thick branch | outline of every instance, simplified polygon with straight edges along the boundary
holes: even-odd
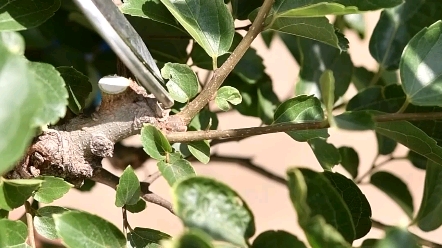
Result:
[[[222,84],[228,75],[234,68],[250,46],[252,42],[262,30],[264,26],[264,22],[273,4],[274,0],[265,0],[249,30],[247,33],[235,49],[222,66],[216,70],[213,76],[201,93],[192,101],[178,114],[185,123],[189,123],[192,118],[205,106],[213,99],[218,89]]]

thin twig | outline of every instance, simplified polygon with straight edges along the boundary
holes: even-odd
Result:
[[[205,106],[211,101],[213,97],[228,75],[234,68],[250,46],[252,42],[263,29],[265,20],[275,0],[265,0],[249,30],[235,49],[221,67],[215,71],[212,78],[200,94],[185,107],[178,115],[182,118],[185,123],[189,123],[192,118]]]
[[[357,179],[355,181],[356,184],[360,184],[364,178],[371,175],[377,170],[381,167],[385,165],[394,160],[407,159],[406,157],[397,157],[391,156],[386,160],[378,164],[375,164],[376,161],[379,156],[378,154],[375,158],[371,167],[367,172],[362,175]]]
[[[25,203],[26,216],[28,235],[28,239],[29,243],[32,248],[36,248],[35,236],[34,232],[33,215],[33,210],[29,202],[27,200]]]
[[[161,172],[159,171],[157,171],[148,176],[147,177],[144,181],[145,182],[149,184],[151,184],[157,179],[162,176]]]

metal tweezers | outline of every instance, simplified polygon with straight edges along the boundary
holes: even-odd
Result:
[[[164,108],[170,108],[175,103],[163,86],[164,82],[159,69],[142,39],[123,14],[113,2],[112,0],[73,0],[77,5],[97,31],[108,44],[120,59],[138,80],[140,84],[155,96],[158,101],[162,103]]]

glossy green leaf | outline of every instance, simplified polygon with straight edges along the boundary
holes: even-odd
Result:
[[[345,240],[354,241],[355,231],[349,209],[337,191],[324,175],[307,169],[302,169],[294,168],[288,170],[288,184],[291,200],[296,210],[299,224],[304,231],[309,242],[313,248],[329,247],[350,248],[350,244]]]
[[[263,62],[263,59],[254,48],[248,48],[245,53],[237,64],[234,68],[232,72],[236,74],[246,82],[252,84],[256,83],[260,79],[263,77],[265,69]]]
[[[36,201],[43,203],[50,203],[57,199],[61,198],[64,195],[74,186],[60,178],[49,176],[43,176],[43,177],[36,178],[39,179],[43,180],[42,184],[41,185],[38,189],[33,196]]]
[[[60,74],[52,65],[43,63],[35,62],[30,62],[29,68],[34,78],[34,82],[37,86],[39,91],[45,94],[43,108],[38,111],[35,116],[33,121],[34,125],[39,126],[49,124],[55,124],[59,119],[65,115],[66,111],[66,106],[68,103],[68,93],[66,89],[64,81]]]
[[[195,141],[188,144],[188,148],[192,155],[202,163],[207,164],[210,160],[210,144],[208,143],[209,142],[204,140],[202,141]]]
[[[10,53],[19,55],[23,55],[25,51],[25,42],[23,38],[18,32],[4,31],[0,33],[0,44],[2,44],[8,49]]]
[[[308,142],[322,168],[325,170],[330,170],[336,165],[340,163],[341,159],[339,151],[334,145],[326,142],[326,140],[319,138],[315,138],[313,139],[309,139]]]
[[[266,231],[258,235],[253,242],[252,248],[268,248],[272,247],[285,248],[307,248],[304,243],[295,236],[285,231],[281,230],[273,231],[275,230],[269,230],[271,231]]]
[[[421,247],[418,243],[414,235],[409,232],[404,228],[393,227],[393,228],[388,229],[386,232],[385,237],[377,242],[375,248],[390,248],[394,247],[407,248],[416,248]]]
[[[0,108],[2,111],[0,117],[0,138],[0,158],[0,176],[9,170],[18,159],[20,159],[24,152],[26,147],[30,142],[33,137],[35,127],[31,124],[35,114],[42,108],[43,102],[37,87],[34,83],[32,75],[29,71],[28,66],[28,62],[20,55],[11,53],[0,40],[0,90]]]
[[[117,248],[119,247],[123,248],[126,244],[126,239],[123,233],[118,228],[108,221],[90,213],[70,211],[59,215],[54,216],[55,225],[57,233],[65,245],[70,248],[83,247],[87,248],[89,247],[93,248],[100,247],[113,247]]]
[[[340,128],[346,130],[362,131],[365,130],[373,130],[375,126],[375,124],[371,114],[367,111],[347,111],[333,118],[338,128]]]
[[[412,217],[413,213],[413,200],[407,185],[399,178],[394,175],[387,172],[380,171],[373,174],[370,179],[370,183],[385,193],[399,205],[410,218]]]
[[[311,96],[302,95],[288,100],[279,105],[274,114],[274,123],[285,123],[289,122],[294,123],[304,123],[313,122],[324,121],[325,117],[321,106],[321,102],[315,97]],[[329,137],[327,129],[322,129],[320,130],[307,130],[287,132],[287,134],[291,136],[294,139],[301,142],[316,138],[325,138]]]
[[[60,7],[60,0],[24,0],[20,1],[9,1],[0,3],[0,31],[11,30],[21,30],[30,28],[35,27],[41,24],[51,17]]]
[[[356,151],[351,147],[343,146],[338,149],[341,157],[341,164],[348,173],[354,178],[356,178],[358,174],[359,161],[359,157]]]
[[[335,81],[335,85],[333,90],[334,94],[334,102],[338,100],[347,90],[351,82],[353,65],[348,53],[342,52],[338,49],[322,43],[320,42],[302,38],[298,38],[298,45],[300,60],[300,64],[301,68],[299,76],[299,80],[296,85],[296,94],[306,94],[308,95],[313,94],[320,99],[323,93],[320,86],[320,76],[327,70],[332,71]]]
[[[119,184],[117,185],[116,192],[116,196],[115,205],[118,207],[122,207],[125,205],[132,205],[137,204],[140,198],[141,193],[140,184],[139,180],[132,167],[130,165],[125,168],[119,180]]]
[[[384,10],[375,28],[371,37],[369,47],[371,55],[375,58],[382,68],[389,70],[394,70],[399,68],[399,62],[404,48],[413,36],[423,28],[430,25],[441,18],[442,16],[438,10],[442,7],[442,3],[439,1],[427,0],[407,0],[402,4],[394,8]]]
[[[151,19],[152,20],[176,27],[180,27],[176,22],[174,18],[165,6],[158,0],[130,0],[128,1],[124,1],[122,5],[119,7],[122,12],[129,15],[134,16]]]
[[[386,155],[390,154],[395,150],[397,146],[397,142],[394,140],[385,136],[381,135],[378,133],[376,133],[376,135],[378,146],[378,153],[381,155]]]
[[[426,169],[426,165],[428,161],[429,160],[425,157],[411,150],[410,150],[407,155],[407,159],[409,159],[413,166],[419,169],[423,169],[424,170]]]
[[[442,66],[439,61],[440,57],[439,54],[442,53],[442,20],[435,23],[428,28],[425,28],[414,37],[413,37],[404,50],[400,64],[400,72],[402,83],[402,85],[407,96],[407,101],[415,105],[422,106],[442,106],[441,94],[442,82]]]
[[[29,199],[32,195],[34,191],[38,189],[41,185],[43,181],[36,179],[18,179],[8,180],[0,177],[0,208],[4,209],[9,211],[13,209],[23,205],[25,201]]]
[[[148,155],[157,160],[161,160],[165,158],[166,153],[172,153],[172,148],[168,141],[162,133],[158,129],[151,125],[147,125],[142,128],[141,133],[141,139],[143,146],[144,150]]]
[[[195,176],[196,174],[190,162],[183,158],[177,153],[169,154],[169,162],[163,161],[159,161],[157,164],[159,170],[170,186],[173,186],[176,182],[189,177]]]
[[[165,248],[215,248],[212,244],[212,239],[204,232],[200,230],[196,229],[190,229],[178,237],[170,241],[163,242],[165,243]]]
[[[15,247],[30,247],[26,245],[27,234],[27,227],[23,222],[19,220],[15,221],[6,219],[0,219],[0,247],[6,247],[4,248]]]
[[[170,94],[173,98],[175,100],[182,103],[186,103],[187,102],[197,95],[199,87],[198,79],[192,69],[188,65],[175,63],[166,63],[161,70],[162,76],[166,79],[170,79],[166,85]]]
[[[229,50],[234,36],[234,28],[233,19],[223,0],[206,1],[202,2],[197,0],[191,0],[185,1],[181,0],[177,1],[165,0],[161,0],[161,1],[178,21],[187,31],[204,49],[209,56],[215,59]]]
[[[227,111],[231,108],[230,104],[237,105],[241,103],[242,99],[242,97],[240,93],[236,88],[229,86],[223,86],[218,90],[216,95],[215,102],[220,109],[224,111]]]
[[[56,232],[54,219],[53,215],[56,214],[61,214],[70,210],[67,209],[62,207],[54,206],[44,206],[46,207],[39,208],[36,212],[36,214],[34,218],[34,227],[38,234],[41,235],[46,238],[52,240],[58,239],[59,237]]]
[[[140,198],[137,203],[136,203],[132,205],[126,205],[125,208],[128,211],[132,213],[137,213],[141,212],[146,209],[146,201]]]
[[[87,76],[83,75],[83,74],[72,67],[64,66],[56,68],[59,72],[64,80],[69,95],[68,102],[68,106],[71,111],[77,115],[81,113],[85,106],[87,100],[89,96],[92,91],[92,86]]]
[[[246,203],[242,200],[240,196],[226,185],[212,179],[201,177],[192,177],[183,180],[173,186],[173,194],[174,198],[173,203],[176,214],[180,217],[186,227],[193,228],[197,228],[203,230],[216,240],[221,240],[242,246],[246,246],[246,240],[254,234],[255,230],[253,216]]]
[[[372,226],[371,218],[372,214],[371,208],[369,203],[366,197],[359,188],[353,181],[338,173],[329,172],[329,171],[322,172],[330,182],[341,196],[348,208],[352,217],[355,230],[355,240],[364,237],[370,230]]]
[[[425,184],[424,189],[423,196],[418,213],[413,222],[417,224],[420,229],[427,232],[435,230],[442,225],[442,203],[441,199],[442,195],[442,166],[429,160],[426,166]]]
[[[161,247],[160,242],[161,240],[170,239],[170,235],[164,233],[160,231],[152,229],[136,227],[135,229],[127,234],[127,247],[130,248],[159,248]]]

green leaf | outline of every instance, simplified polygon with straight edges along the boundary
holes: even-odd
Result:
[[[206,108],[205,108],[199,112],[191,121],[189,124],[189,128],[193,130],[209,130],[207,129],[216,130],[217,128],[219,123],[217,115]]]
[[[4,32],[0,32],[0,44],[2,44],[8,49],[10,53],[18,55],[23,55],[25,51],[25,42],[22,36],[17,32],[3,31]]]
[[[220,109],[224,111],[227,111],[231,109],[230,104],[237,105],[241,103],[242,99],[242,97],[240,93],[236,88],[229,86],[224,86],[219,89],[218,90],[216,95],[215,102]]]
[[[402,83],[402,85],[407,96],[407,101],[415,105],[422,106],[442,106],[442,103],[440,95],[440,89],[442,86],[442,66],[439,61],[440,57],[439,55],[442,51],[442,19],[432,25],[428,28],[425,28],[412,38],[406,47],[403,53],[400,64],[400,72]]]
[[[166,246],[164,247],[169,248],[215,248],[213,247],[211,238],[204,232],[200,230],[196,229],[190,229],[178,237],[170,241],[166,241]]]
[[[69,95],[68,102],[68,106],[71,111],[76,114],[80,114],[85,107],[86,106],[86,102],[89,96],[92,91],[92,86],[87,76],[83,75],[83,74],[72,67],[63,66],[55,68],[59,71],[65,83]]]
[[[29,199],[32,195],[34,191],[40,187],[43,181],[36,179],[18,179],[8,180],[0,177],[0,208],[10,211],[18,207],[23,205],[25,201]]]
[[[52,65],[38,62],[29,62],[29,68],[35,79],[34,82],[38,87],[39,92],[44,93],[45,97],[43,98],[44,102],[44,107],[38,111],[34,119],[34,125],[39,126],[49,124],[55,124],[59,119],[65,115],[66,111],[66,106],[68,103],[68,93],[65,87],[65,83],[59,72],[55,69]]]
[[[322,172],[330,182],[341,196],[350,211],[353,221],[355,229],[355,240],[364,237],[370,230],[372,226],[371,218],[372,214],[371,208],[369,203],[367,199],[360,189],[353,181],[338,173],[329,172],[329,171]]]
[[[130,0],[128,1],[124,1],[122,5],[119,7],[122,12],[129,15],[134,16],[151,19],[151,20],[169,25],[175,27],[181,28],[176,22],[175,18],[171,15],[167,8],[161,2],[157,0]]]
[[[264,0],[233,0],[231,1],[232,9],[232,13],[235,19],[244,20],[246,20],[251,12],[259,7],[263,5]]]
[[[385,136],[381,135],[378,133],[376,133],[376,135],[378,146],[378,153],[381,155],[386,155],[390,154],[395,150],[397,146],[397,142],[394,140]]]
[[[148,155],[157,160],[161,160],[165,159],[165,155],[172,152],[172,148],[168,141],[162,133],[158,129],[151,125],[147,125],[142,128],[141,133],[141,139],[143,146],[144,150]]]
[[[122,207],[125,205],[132,205],[137,204],[140,198],[141,193],[139,180],[132,167],[130,165],[125,168],[119,180],[118,186],[117,184],[115,205],[118,207]]]
[[[341,159],[339,151],[334,145],[326,142],[326,140],[319,138],[315,138],[313,139],[309,139],[308,142],[322,168],[325,170],[330,170],[336,165],[340,163]]]
[[[390,248],[394,247],[407,248],[416,248],[421,247],[418,243],[414,235],[409,232],[404,228],[393,227],[386,231],[385,237],[377,242],[375,248]]]
[[[36,213],[36,215],[34,218],[34,227],[37,232],[42,236],[48,239],[53,240],[60,238],[57,234],[53,215],[56,214],[61,214],[65,212],[68,212],[69,210],[65,208],[56,206],[44,206],[46,207],[39,208]]]
[[[30,247],[26,245],[27,233],[27,226],[21,221],[20,220],[14,221],[6,219],[0,219],[0,247]]]
[[[192,69],[188,65],[175,63],[166,63],[161,70],[162,76],[166,79],[170,79],[166,85],[173,99],[179,102],[183,103],[187,102],[197,95],[199,87],[198,79]]]
[[[132,205],[126,205],[125,208],[128,211],[132,213],[137,213],[141,212],[146,209],[146,202],[142,199],[140,198],[136,204]]]
[[[161,1],[178,21],[195,40],[200,45],[201,45],[209,56],[215,59],[219,56],[227,52],[231,46],[234,34],[234,28],[233,19],[223,0],[206,1],[202,2],[197,0],[178,1],[162,0]]]
[[[176,182],[189,177],[195,176],[196,174],[190,162],[182,158],[179,153],[173,153],[169,155],[169,162],[163,161],[159,161],[157,164],[159,170],[170,186],[173,186]]]
[[[348,173],[354,178],[356,178],[358,174],[359,161],[359,157],[356,151],[351,147],[349,147],[343,146],[338,149],[341,157],[341,164]]]
[[[343,247],[347,248],[351,247],[345,240],[353,241],[355,234],[353,223],[349,210],[339,194],[326,177],[322,174],[306,169],[293,168],[287,171],[288,179],[288,184],[291,200],[296,210],[299,224],[304,231],[309,242],[313,248],[330,247]]]
[[[208,142],[208,141],[203,140],[201,141],[195,141],[188,144],[188,148],[192,155],[196,158],[202,163],[207,164],[210,160],[210,145]]]
[[[271,230],[270,231],[266,231],[258,235],[254,241],[252,245],[252,248],[268,248],[272,247],[277,248],[275,247],[282,248],[307,248],[303,242],[301,241],[295,236],[289,233],[282,230],[276,230],[278,231]]]
[[[407,0],[402,4],[394,8],[384,10],[374,30],[370,40],[369,49],[371,54],[380,65],[381,68],[389,70],[394,70],[399,68],[399,63],[403,50],[412,37],[423,28],[428,26],[439,20],[442,16],[438,10],[442,7],[441,1],[421,0]]]
[[[253,216],[247,204],[242,200],[240,196],[226,185],[212,179],[201,177],[192,177],[183,180],[173,186],[173,194],[174,198],[173,203],[176,214],[180,217],[186,227],[193,228],[197,228],[203,230],[216,240],[221,240],[242,246],[246,246],[246,239],[250,238],[254,234],[255,230]]]
[[[325,120],[324,114],[321,106],[321,102],[315,97],[311,96],[302,95],[288,100],[279,105],[274,114],[274,124],[281,123],[303,123],[323,121]],[[308,139],[321,138],[325,138],[329,137],[327,129],[321,129],[319,130],[309,130],[295,131],[287,132],[287,134],[296,140],[302,142],[310,140]]]
[[[342,129],[349,130],[359,131],[368,130],[373,130],[375,126],[375,124],[371,114],[367,111],[347,111],[333,118],[337,126],[338,127]]]
[[[24,152],[26,147],[31,141],[34,135],[34,128],[31,124],[35,114],[42,108],[43,102],[36,86],[33,81],[33,78],[28,68],[28,62],[21,55],[13,54],[3,44],[0,40],[0,90],[0,108],[3,112],[0,116],[0,138],[0,176],[9,170],[18,159],[20,159]]]
[[[360,247],[361,248],[374,248],[377,243],[380,240],[378,239],[368,239],[364,240]]]
[[[413,222],[417,224],[421,230],[428,232],[434,230],[438,229],[442,224],[442,203],[441,199],[442,195],[442,166],[429,160],[426,166],[425,186],[422,199],[418,213]]]
[[[0,219],[7,219],[9,215],[9,211],[2,209],[0,209]]]
[[[373,174],[370,179],[370,183],[385,193],[400,206],[411,219],[413,215],[413,200],[409,190],[406,184],[399,178],[394,175],[387,172],[380,171]]]
[[[39,177],[36,179],[42,179],[43,181],[41,185],[38,189],[34,194],[34,199],[42,203],[50,203],[57,199],[61,198],[64,195],[73,187],[73,185],[65,181],[61,178],[59,178],[51,176],[42,176],[44,177]]]
[[[115,248],[119,247],[123,248],[126,244],[126,239],[123,233],[115,226],[109,222],[95,215],[84,212],[69,211],[59,215],[54,215],[55,226],[58,234],[62,241],[66,246],[71,248],[78,247],[115,247]]]
[[[428,161],[429,160],[425,157],[411,150],[410,149],[407,155],[407,159],[409,159],[413,166],[419,169],[423,169],[424,170],[426,169],[426,165]]]
[[[171,236],[167,234],[153,229],[136,227],[135,229],[127,234],[127,244],[128,248],[159,248],[161,247],[160,242],[162,240],[171,238]]]
[[[21,30],[30,28],[35,27],[41,24],[51,17],[58,10],[60,6],[60,0],[23,0],[21,1],[8,1],[5,3],[0,3],[0,31],[11,30]]]
[[[336,125],[334,119],[333,112],[333,108],[335,100],[334,92],[335,90],[335,79],[333,75],[333,71],[329,70],[325,70],[321,75],[319,81],[322,94],[322,99],[326,109],[327,113],[328,120],[330,124],[330,126],[334,127]]]
[[[320,86],[320,76],[327,70],[331,70],[336,83],[332,92],[328,92],[329,96],[333,91],[334,97],[333,103],[339,99],[347,90],[351,82],[353,65],[350,57],[348,53],[342,52],[338,49],[317,41],[307,39],[299,38],[297,42],[299,51],[301,69],[299,75],[299,80],[296,85],[296,94],[308,94],[306,95],[315,94],[319,99],[324,93]]]

